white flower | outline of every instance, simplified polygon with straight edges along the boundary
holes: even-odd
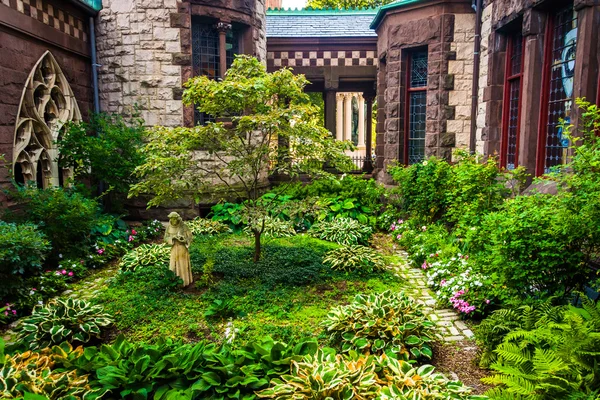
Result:
[[[62,259],[63,255],[62,257],[62,254],[57,255],[60,256],[58,257]]]

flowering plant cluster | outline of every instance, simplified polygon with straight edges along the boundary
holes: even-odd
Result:
[[[483,313],[490,304],[493,297],[491,288],[492,283],[490,278],[474,270],[470,264],[468,255],[456,254],[445,254],[439,251],[429,255],[421,267],[426,270],[427,284],[434,289],[439,300],[467,316]]]

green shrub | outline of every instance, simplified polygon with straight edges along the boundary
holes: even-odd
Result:
[[[385,358],[382,362],[384,369],[385,381],[389,385],[382,388],[381,395],[376,399],[380,400],[403,399],[423,400],[444,399],[485,400],[486,396],[471,395],[471,388],[465,386],[459,381],[451,381],[442,374],[434,372],[435,368],[430,365],[424,365],[417,367],[405,361],[392,358]]]
[[[263,235],[267,237],[275,238],[290,237],[296,235],[293,222],[292,221],[288,221],[275,217],[267,216],[256,221],[257,229],[263,229],[263,222],[264,224],[264,228]],[[252,229],[249,225],[244,228],[244,232],[248,234],[253,235]]]
[[[40,273],[45,258],[50,249],[50,244],[43,233],[39,232],[36,225],[7,223],[0,221],[0,299],[4,298],[10,295],[15,295],[18,290],[24,287],[26,279]]]
[[[595,304],[587,298],[582,298],[583,308],[571,306],[563,307],[551,314],[556,316],[557,320],[543,316],[535,322],[534,328],[530,330],[520,329],[508,333],[494,351],[498,360],[490,366],[495,371],[494,375],[482,379],[484,383],[500,385],[499,389],[489,392],[491,398],[505,398],[510,395],[519,395],[531,399],[558,399],[566,398],[575,393],[589,394],[600,390],[600,375],[597,368],[600,363],[600,304]]]
[[[111,200],[104,203],[110,203],[110,208],[121,210],[123,202],[131,184],[136,182],[133,172],[143,161],[143,156],[139,149],[143,146],[144,121],[138,118],[127,120],[122,116],[114,114],[92,114],[90,123],[83,122],[73,123],[67,126],[65,135],[57,142],[58,150],[61,155],[60,164],[65,167],[74,167],[75,176],[85,178],[95,182],[103,181],[112,191],[107,197]]]
[[[330,221],[322,221],[313,225],[308,232],[311,236],[343,245],[352,245],[361,244],[366,245],[372,234],[372,228],[362,224],[356,220],[348,218],[337,218]]]
[[[376,271],[380,271],[386,268],[385,262],[382,255],[377,251],[369,247],[357,245],[345,246],[329,251],[325,256],[323,262],[328,265],[334,270],[349,272],[357,271],[370,273]]]
[[[301,361],[292,363],[291,372],[273,380],[272,387],[257,393],[259,398],[292,399],[304,400],[351,399],[371,399],[376,397],[379,388],[377,384],[378,380],[376,372],[377,364],[374,357],[357,357],[353,359],[346,359],[332,351],[324,350],[318,350],[314,356],[308,355]]]
[[[111,325],[112,321],[109,315],[104,313],[102,306],[92,305],[86,301],[70,298],[66,301],[58,299],[51,301],[47,305],[34,308],[32,315],[23,319],[17,329],[17,343],[32,350],[44,348],[64,341],[86,343],[93,337],[100,337],[101,328]]]
[[[233,203],[221,203],[214,205],[211,209],[211,219],[225,224],[229,226],[233,229],[238,229],[242,227],[243,223],[242,216],[242,212],[243,204]]]
[[[579,217],[566,207],[563,196],[541,195],[521,196],[507,201],[501,210],[487,215],[480,229],[473,231],[472,235],[479,235],[486,238],[483,251],[476,258],[483,272],[495,278],[517,297],[533,296],[540,297],[549,295],[560,294],[581,286],[586,280],[588,273],[583,265],[585,255],[582,250],[586,237],[580,228]]]
[[[269,380],[289,371],[291,363],[316,352],[317,346],[316,342],[305,342],[290,346],[267,338],[260,342],[255,342],[236,350],[223,346],[218,346],[204,342],[189,344],[160,339],[157,344],[131,343],[120,336],[113,344],[86,348],[85,353],[77,356],[68,357],[63,363],[63,367],[76,370],[78,374],[89,374],[92,387],[111,391],[112,397],[168,399],[172,398],[237,399],[256,399],[255,391],[267,388]]]
[[[217,221],[197,217],[192,220],[186,222],[193,235],[215,235],[223,233],[230,233],[231,229],[225,224]]]
[[[61,371],[55,367],[56,361],[62,358],[63,349],[57,348],[53,350],[47,348],[38,353],[29,351],[12,356],[4,355],[1,351],[0,366],[0,397],[4,399],[36,399],[46,398],[54,400],[91,399],[99,398],[103,394],[103,390],[92,390],[89,385],[88,376],[71,371]],[[80,349],[81,354],[84,351]]]
[[[165,244],[143,244],[132,250],[123,256],[119,265],[122,271],[134,271],[139,268],[148,267],[153,267],[168,266],[170,261],[170,247]]]
[[[52,248],[52,256],[55,261],[63,257],[73,256],[77,257],[86,253],[86,248],[90,243],[90,236],[94,227],[101,224],[101,219],[98,202],[87,198],[75,191],[70,189],[54,188],[41,190],[36,188],[21,187],[13,193],[15,201],[20,205],[20,213],[6,215],[11,220],[35,223],[51,242]]]
[[[434,324],[425,317],[422,310],[422,306],[403,293],[395,293],[387,291],[380,294],[357,295],[352,303],[346,306],[335,307],[328,314],[326,319],[322,324],[326,331],[331,334],[330,339],[332,343],[340,346],[343,352],[347,352],[351,350],[374,354],[381,354],[388,351],[405,358],[432,358],[432,351],[428,343],[433,342],[434,332]]]

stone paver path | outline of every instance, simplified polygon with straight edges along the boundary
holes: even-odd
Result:
[[[444,308],[437,308],[437,303],[435,299],[434,294],[426,285],[426,278],[421,269],[411,267],[408,262],[407,257],[407,253],[403,251],[396,252],[405,262],[394,266],[396,270],[397,275],[403,278],[413,286],[405,291],[418,302],[425,306],[425,312],[431,320],[435,322],[438,327],[438,331],[445,341],[450,342],[471,339],[474,335],[471,330],[460,318],[459,314],[452,309]]]

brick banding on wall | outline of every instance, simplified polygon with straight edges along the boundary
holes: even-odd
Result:
[[[318,66],[377,66],[377,60],[374,51],[357,50],[357,51],[276,51],[267,53],[267,67],[271,67]]]

